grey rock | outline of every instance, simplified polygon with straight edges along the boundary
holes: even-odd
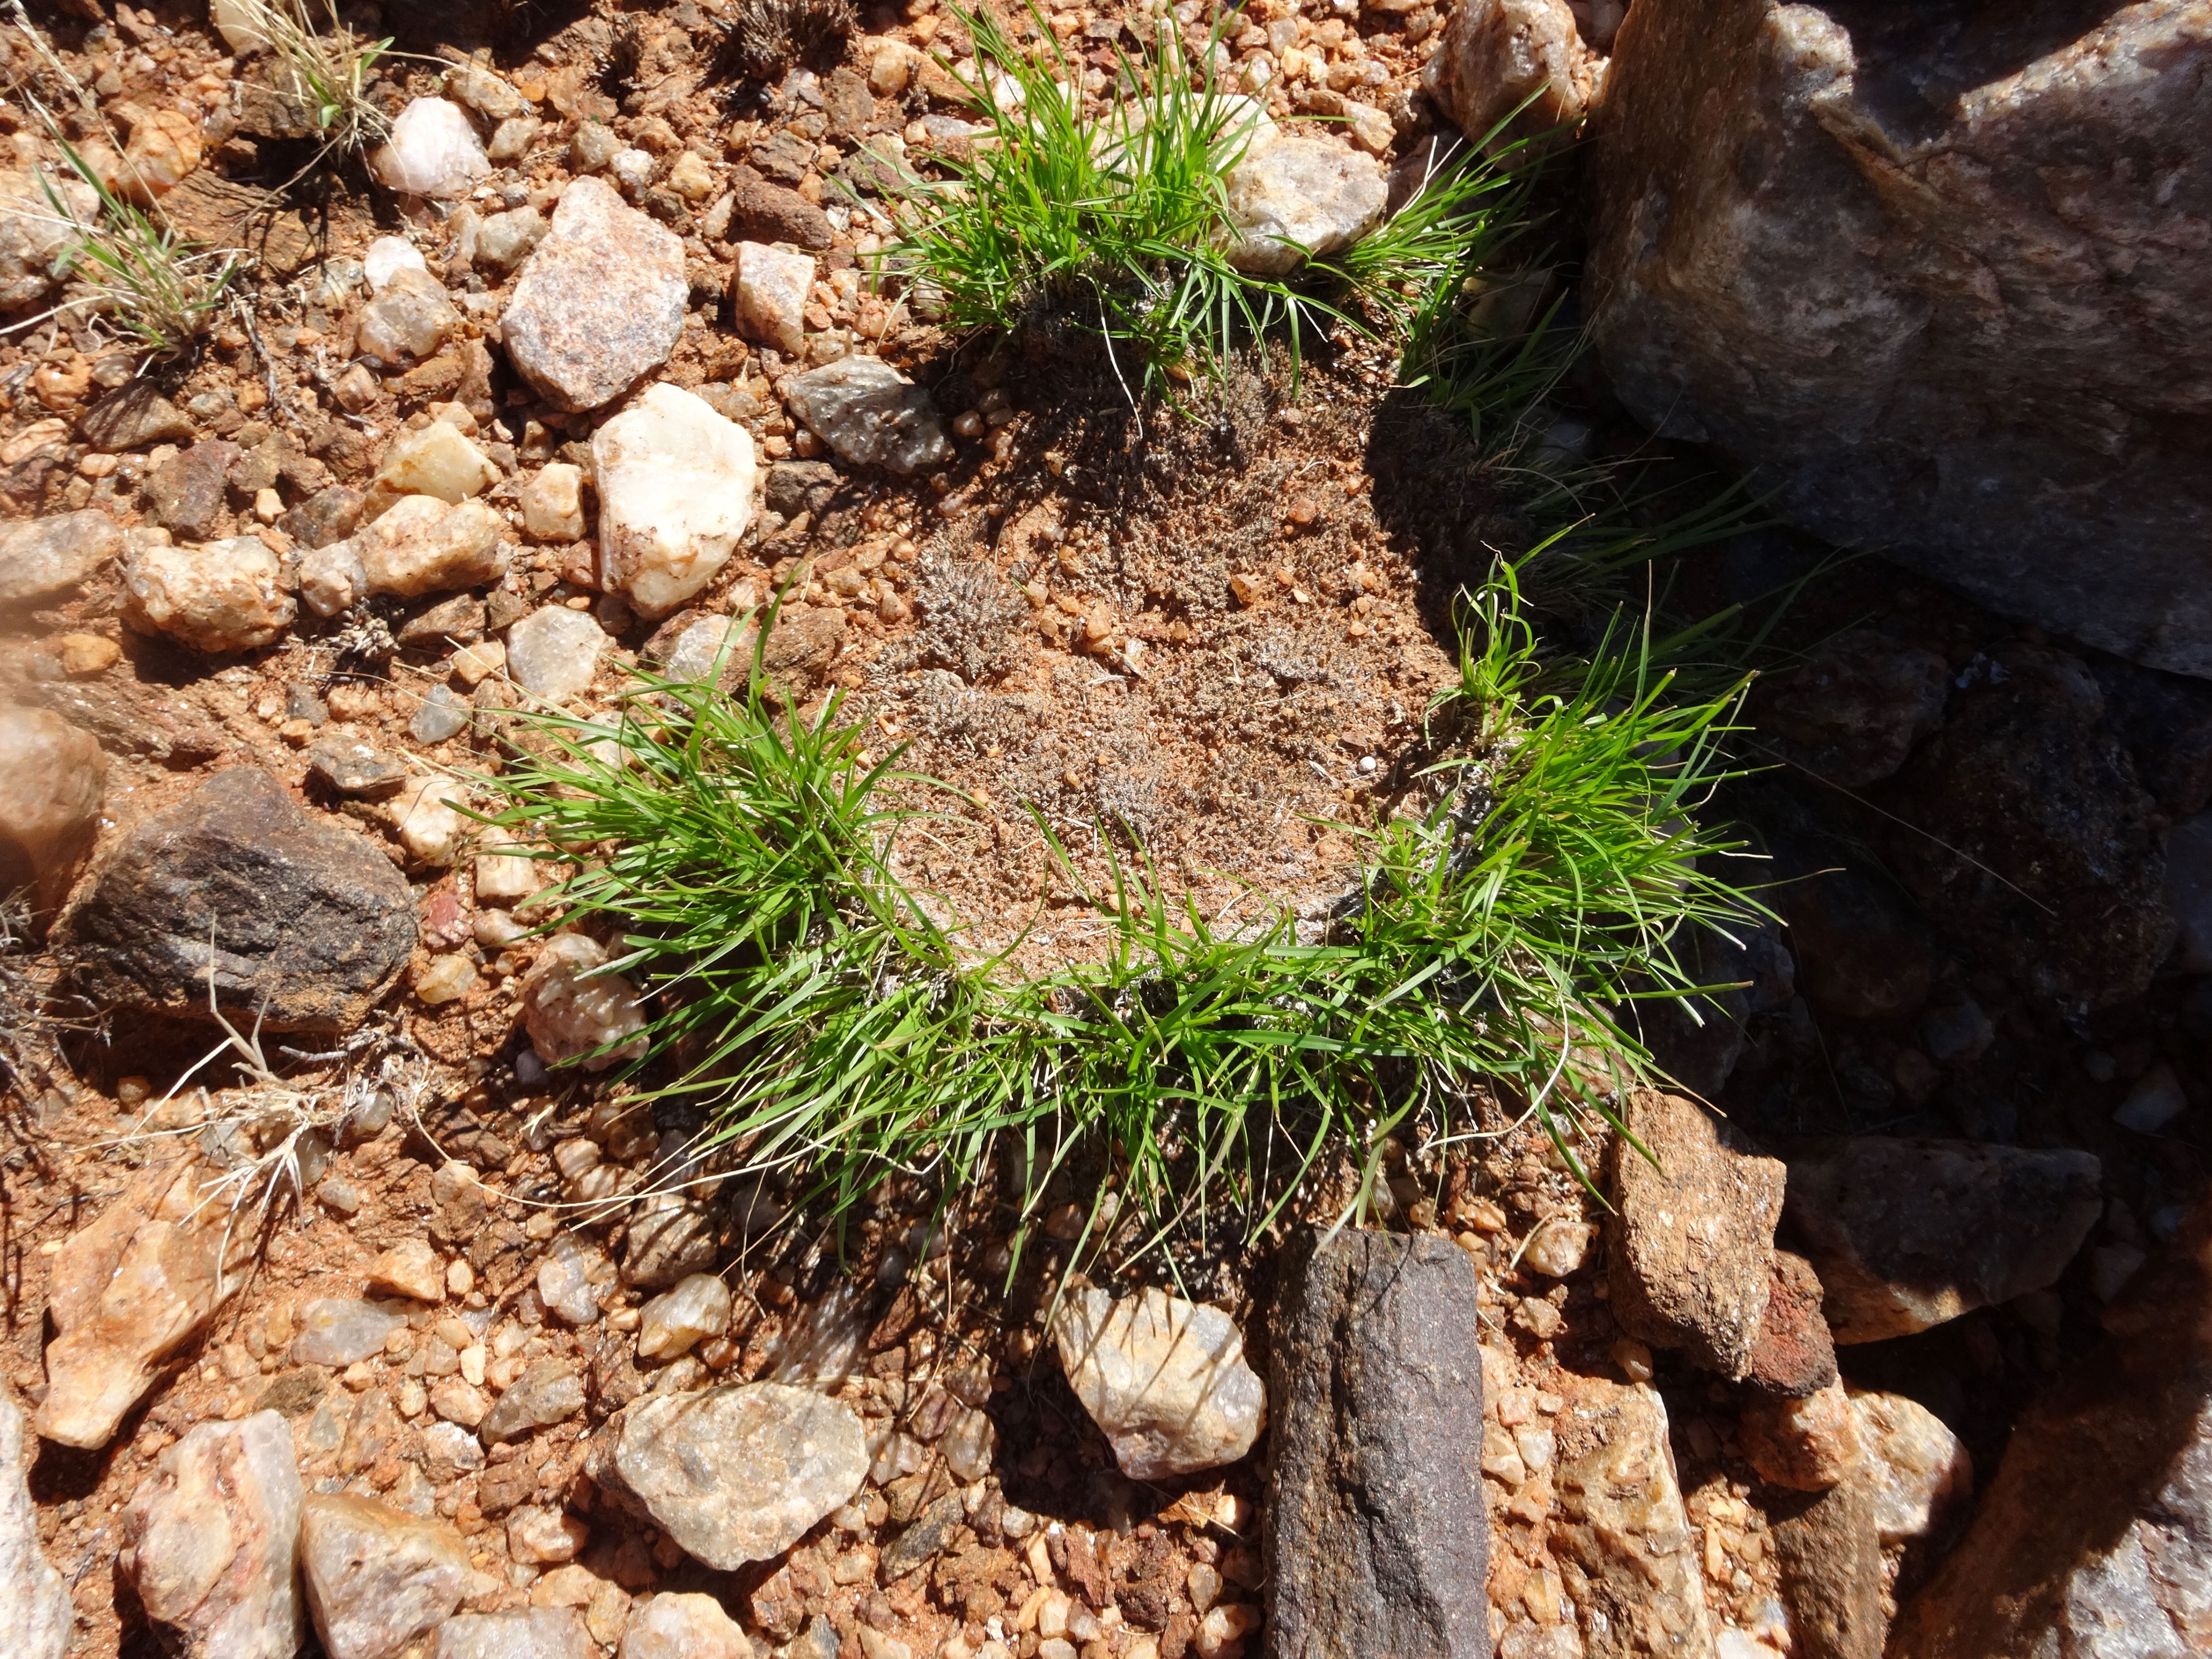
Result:
[[[310,819],[269,775],[248,766],[220,771],[181,802],[141,822],[99,863],[87,893],[64,920],[64,954],[77,985],[101,1003],[207,1018],[211,934],[215,997],[232,1018],[275,1030],[351,1030],[395,983],[412,950],[417,931],[412,891],[386,856],[359,836]]]
[[[549,1358],[533,1363],[502,1393],[479,1427],[480,1438],[489,1444],[561,1422],[584,1408],[585,1395],[583,1382],[573,1365]]]
[[[1438,48],[1424,69],[1423,88],[1471,142],[1549,148],[1564,141],[1583,118],[1602,79],[1605,61],[1585,46],[1577,15],[1564,0],[1465,0],[1448,15]]]
[[[536,1282],[541,1301],[548,1310],[569,1324],[578,1326],[596,1322],[603,1315],[593,1292],[595,1284],[613,1277],[612,1265],[598,1246],[581,1242],[572,1233],[556,1237],[538,1270]]]
[[[301,1529],[301,1559],[309,1608],[329,1659],[392,1659],[446,1619],[478,1583],[466,1545],[448,1524],[405,1515],[374,1500],[341,1493],[313,1493],[304,1500]]]
[[[1778,510],[1832,541],[1870,544],[1996,608],[2147,664],[2212,675],[2212,491],[2192,425],[2212,389],[2212,340],[2197,323],[2212,303],[2212,274],[2196,242],[2212,209],[2212,155],[2200,142],[2211,45],[2194,4],[2015,8],[1983,27],[1891,32],[1854,9],[1754,0],[1680,0],[1638,9],[1620,29],[1589,137],[1594,197],[1584,304],[1601,363],[1628,407],[1674,438],[1713,443],[1781,486]]]
[[[276,526],[306,549],[321,549],[352,536],[359,527],[365,499],[362,492],[341,484],[325,488],[283,514]]]
[[[133,380],[100,399],[81,418],[78,429],[84,441],[96,449],[111,453],[125,453],[165,443],[189,444],[195,433],[191,421],[149,380]]]
[[[472,594],[463,592],[436,602],[408,617],[394,632],[394,639],[401,647],[441,649],[449,643],[467,644],[483,637],[486,614],[483,602]]]
[[[2102,1212],[2100,1161],[2087,1152],[2038,1151],[1961,1140],[1863,1137],[1807,1142],[1790,1151],[1786,1227],[1825,1287],[1825,1313],[1838,1345],[1875,1341],[1923,1330],[1982,1306],[1995,1304],[2054,1284]]]
[[[512,363],[550,404],[567,410],[588,410],[609,403],[668,357],[682,331],[689,290],[681,240],[623,202],[616,191],[597,179],[579,179],[563,191],[548,234],[526,261],[502,319],[502,336]]]
[[[1985,1659],[2010,1655],[2184,1656],[2203,1649],[2205,1607],[2212,1603],[2212,1212],[2200,1206],[2183,1226],[2164,1258],[2142,1273],[2102,1317],[2112,1341],[2084,1356],[2020,1417],[1970,1529],[1929,1585],[1899,1615],[1887,1650],[1893,1659]]]
[[[298,1586],[299,1528],[303,1498],[289,1426],[277,1412],[264,1410],[235,1423],[203,1421],[162,1452],[124,1510],[119,1564],[150,1619],[168,1632],[174,1649],[195,1659],[290,1659],[306,1636],[306,1613]]]
[[[379,799],[397,793],[409,774],[404,762],[382,754],[367,744],[336,735],[312,744],[307,753],[310,769],[339,794]]]
[[[1228,215],[1238,235],[1227,257],[1238,270],[1273,277],[1286,275],[1306,259],[1336,253],[1353,245],[1381,222],[1387,204],[1388,181],[1380,161],[1334,137],[1283,135],[1267,131],[1256,137],[1224,177]]]
[[[453,1616],[438,1626],[430,1659],[597,1659],[600,1650],[592,1638],[581,1615],[572,1607],[534,1607],[507,1612]]]
[[[0,892],[27,892],[35,918],[41,921],[62,902],[94,842],[106,781],[106,757],[91,734],[46,710],[0,707]]]
[[[409,732],[418,742],[431,744],[446,742],[467,729],[472,713],[471,705],[448,686],[438,685],[428,693],[410,719]]]
[[[647,1289],[664,1289],[713,1265],[717,1248],[716,1231],[709,1217],[697,1206],[663,1194],[659,1201],[645,1200],[634,1218],[626,1237],[621,1275],[623,1284]]]
[[[475,257],[477,262],[501,271],[512,270],[533,252],[550,228],[535,208],[526,206],[488,216],[478,228]]]
[[[551,702],[565,702],[587,690],[596,676],[599,658],[611,641],[590,614],[547,605],[512,625],[507,633],[507,673],[521,688]]]
[[[106,513],[88,509],[0,526],[0,604],[17,605],[70,592],[123,555],[125,546],[124,532]]]
[[[1665,1403],[1649,1384],[1617,1384],[1603,1379],[1568,1376],[1563,1379],[1573,1390],[1554,1420],[1556,1506],[1550,1531],[1553,1551],[1578,1569],[1584,1582],[1577,1598],[1583,1613],[1583,1652],[1591,1659],[1636,1659],[1654,1650],[1646,1632],[1662,1630],[1670,1659],[1714,1659],[1713,1621],[1705,1600],[1696,1534],[1690,1528],[1670,1449]]]
[[[1968,672],[1970,687],[1954,690],[1943,729],[1919,746],[1881,802],[1899,824],[1885,832],[1886,851],[1902,883],[1937,924],[1986,961],[2001,963],[2032,992],[2070,1012],[2109,1006],[2142,994],[2174,938],[2156,809],[2103,720],[2102,690],[2078,658],[2027,645],[2002,650]]]
[[[349,1298],[319,1298],[305,1304],[298,1314],[299,1330],[290,1352],[294,1362],[341,1367],[380,1353],[389,1334],[407,1325],[407,1307],[401,1302],[378,1303]]]
[[[1122,1473],[1133,1480],[1152,1480],[1232,1463],[1249,1453],[1267,1419],[1266,1389],[1244,1358],[1242,1332],[1221,1310],[1180,1300],[1154,1287],[1118,1302],[1102,1288],[1088,1287],[1068,1291],[1054,1316],[1050,1331],[1071,1388],[1111,1444]]]
[[[147,478],[143,491],[148,517],[185,541],[202,541],[210,534],[222,510],[228,471],[241,453],[237,445],[222,440],[208,440],[185,449],[155,470]]]
[[[1351,1231],[1322,1245],[1289,1279],[1272,1330],[1269,1376],[1274,1426],[1267,1500],[1267,1651],[1275,1656],[1383,1652],[1409,1659],[1488,1659],[1488,1530],[1480,1462],[1485,1419],[1475,1278],[1468,1255],[1447,1238]]]
[[[0,1389],[0,1606],[7,1608],[10,1659],[64,1659],[73,1633],[74,1609],[67,1586],[42,1554],[35,1511],[27,1489],[25,1422],[9,1391]]]
[[[789,520],[803,511],[817,512],[827,507],[842,478],[835,466],[827,462],[817,460],[786,460],[775,462],[769,469],[763,495],[765,507]]]
[[[963,1493],[955,1490],[933,1502],[888,1545],[884,1547],[878,1559],[879,1581],[887,1586],[934,1559],[942,1552],[954,1528],[963,1524],[966,1516]]]
[[[952,459],[954,448],[928,393],[908,382],[878,358],[855,354],[793,378],[784,388],[787,403],[801,421],[849,465],[881,467],[907,476],[943,466]]]
[[[1783,1203],[1785,1171],[1781,1162],[1753,1154],[1730,1125],[1692,1100],[1652,1090],[1632,1094],[1623,1120],[1630,1133],[1617,1138],[1608,1158],[1614,1216],[1609,1248],[1610,1309],[1623,1332],[1654,1346],[1682,1348],[1695,1363],[1734,1380],[1747,1374],[1770,1297],[1773,1236]],[[1651,1154],[1647,1158],[1631,1142],[1631,1136]]]
[[[780,1554],[859,1491],[871,1462],[860,1421],[848,1406],[810,1390],[759,1382],[650,1397],[628,1407],[619,1423],[595,1442],[587,1469],[602,1491],[632,1512],[657,1524],[693,1558],[724,1571]]]

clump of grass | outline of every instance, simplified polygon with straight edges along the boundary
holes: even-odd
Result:
[[[1470,155],[1437,172],[1411,203],[1347,250],[1306,262],[1287,279],[1255,275],[1231,263],[1238,239],[1224,178],[1255,141],[1265,112],[1193,67],[1171,24],[1163,22],[1148,63],[1121,62],[1125,96],[1090,114],[1079,89],[1084,65],[1068,59],[1047,27],[1042,54],[1024,51],[988,14],[954,9],[975,40],[973,112],[988,130],[941,182],[908,174],[893,193],[902,237],[884,258],[885,267],[933,293],[942,319],[953,330],[1016,329],[1048,321],[1095,333],[1130,356],[1146,390],[1220,368],[1239,341],[1286,336],[1294,361],[1305,335],[1339,327],[1394,333],[1414,321],[1421,295],[1508,234],[1520,195],[1510,172]]]
[[[369,82],[392,45],[391,37],[371,42],[358,38],[341,22],[334,0],[322,0],[319,19],[313,0],[228,0],[233,15],[246,31],[260,38],[272,56],[271,87],[295,120],[322,142],[311,167],[333,154],[343,159],[363,154],[387,135],[390,121],[368,95]]]
[[[1110,890],[1088,895],[1115,930],[1104,959],[1023,980],[999,957],[973,961],[940,901],[906,888],[892,872],[894,847],[921,815],[888,800],[889,762],[869,764],[834,699],[814,723],[776,720],[756,671],[742,696],[647,678],[616,721],[535,716],[540,740],[498,781],[509,804],[494,821],[521,840],[601,849],[550,895],[574,920],[617,930],[623,945],[605,971],[633,974],[653,998],[648,1067],[668,1067],[653,1094],[703,1104],[714,1140],[743,1173],[787,1176],[809,1197],[840,1214],[891,1172],[924,1173],[957,1192],[1000,1151],[1021,1174],[1024,1216],[1035,1213],[1051,1175],[1084,1148],[1108,1157],[1121,1213],[1146,1218],[1153,1239],[1229,1209],[1257,1232],[1325,1156],[1372,1148],[1402,1124],[1437,1137],[1468,1127],[1480,1094],[1516,1103],[1568,1149],[1580,1123],[1613,1118],[1619,1094],[1651,1068],[1617,1011],[1636,998],[1693,994],[1673,942],[1689,926],[1727,927],[1756,910],[1711,868],[1731,846],[1700,828],[1697,811],[1717,778],[1735,693],[1675,703],[1640,634],[1616,630],[1566,690],[1547,684],[1508,566],[1469,607],[1462,684],[1431,713],[1440,738],[1425,808],[1364,831],[1364,873],[1325,938],[1303,939],[1287,913],[1227,929],[1164,887],[1141,856],[1113,863]]]
[[[240,266],[235,253],[193,248],[143,209],[115,194],[74,147],[58,139],[68,167],[94,194],[96,207],[89,215],[82,212],[43,171],[36,175],[56,223],[67,227],[70,240],[60,256],[59,267],[81,287],[62,308],[81,307],[97,312],[149,358],[171,358],[187,351],[223,303]],[[29,326],[54,313],[51,311],[15,326]]]

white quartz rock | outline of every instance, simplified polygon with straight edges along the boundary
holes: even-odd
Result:
[[[740,335],[794,357],[804,350],[804,314],[815,278],[816,263],[812,257],[745,240],[738,243],[731,291],[734,319]]]
[[[607,586],[627,593],[635,610],[647,618],[664,617],[707,585],[724,566],[750,520],[757,468],[750,434],[690,392],[663,383],[653,386],[627,410],[601,428],[592,441],[602,574]]]
[[[423,256],[412,244],[398,237],[385,236],[374,239],[364,252],[362,262],[363,276],[374,294],[380,294],[399,270],[409,270],[428,275],[428,266]]]
[[[536,1053],[549,1064],[577,1058],[610,1043],[619,1045],[582,1062],[583,1069],[596,1072],[645,1053],[645,1012],[635,987],[622,975],[598,972],[610,958],[599,943],[580,933],[558,933],[550,939],[524,982],[525,1023]]]
[[[1285,276],[1307,258],[1331,255],[1350,246],[1382,222],[1388,203],[1388,179],[1378,160],[1328,137],[1278,135],[1258,137],[1224,177],[1230,216],[1239,234],[1228,258],[1238,270],[1262,276]]]
[[[506,524],[497,513],[477,500],[453,504],[430,495],[404,495],[349,541],[362,566],[368,592],[408,596],[470,587],[497,580],[505,574],[507,556],[500,539]]]
[[[167,634],[204,652],[238,652],[269,645],[283,633],[297,614],[291,579],[277,556],[257,537],[243,536],[195,547],[148,542],[136,550],[125,573],[125,618],[143,632]]]
[[[514,623],[508,632],[506,667],[509,678],[526,690],[550,702],[562,702],[588,690],[596,677],[599,658],[611,641],[595,620],[587,613],[548,605]]]
[[[493,170],[467,116],[459,106],[441,98],[415,98],[393,122],[387,141],[369,156],[370,170],[381,183],[403,193],[442,199],[460,199]]]
[[[441,420],[417,432],[405,434],[389,446],[370,486],[364,508],[364,520],[374,520],[401,497],[412,495],[434,497],[450,504],[482,494],[499,479],[498,469],[481,449],[449,422]]]

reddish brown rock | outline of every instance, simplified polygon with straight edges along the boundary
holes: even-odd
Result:
[[[1838,1376],[1834,1344],[1822,1310],[1823,1290],[1815,1271],[1802,1257],[1778,1249],[1773,1254],[1768,1301],[1744,1381],[1765,1393],[1792,1397],[1808,1395],[1835,1382]]]

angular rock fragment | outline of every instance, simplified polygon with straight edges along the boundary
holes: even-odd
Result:
[[[62,922],[64,955],[78,986],[106,1006],[147,1008],[193,1018],[208,1018],[211,936],[213,996],[243,1030],[258,1019],[270,1030],[351,1029],[395,982],[414,945],[416,927],[413,893],[386,857],[357,835],[311,820],[271,776],[248,766],[218,772],[185,799],[137,824],[96,866],[88,890]]]
[[[689,292],[682,242],[675,234],[623,203],[614,190],[597,179],[574,179],[561,195],[549,234],[524,264],[502,320],[502,335],[511,362],[548,401],[566,410],[588,410],[609,403],[668,356],[681,333]]]
[[[198,1333],[221,1298],[238,1287],[233,1269],[251,1250],[250,1242],[229,1237],[228,1208],[219,1198],[206,1202],[205,1187],[216,1178],[194,1156],[161,1164],[126,1184],[93,1222],[68,1237],[50,1274],[46,1309],[58,1333],[46,1350],[47,1394],[34,1424],[41,1437],[88,1449],[106,1445],[124,1416],[146,1393],[163,1362]],[[231,1261],[222,1260],[228,1242]]]
[[[0,526],[0,605],[19,605],[68,592],[77,588],[124,553],[124,531],[103,512],[88,509]]]
[[[626,410],[605,424],[592,438],[593,480],[600,504],[599,524],[602,580],[628,596],[635,611],[648,619],[664,617],[707,585],[723,568],[750,521],[757,474],[750,434],[690,392],[664,384],[652,386]]]
[[[1808,1143],[1792,1152],[1786,1221],[1792,1238],[1814,1265],[1825,1291],[1825,1313],[1837,1344],[1871,1342],[1920,1331],[1978,1308],[2046,1287],[2056,1280],[2102,1212],[2097,1158],[2079,1151],[2036,1151],[1967,1141],[1865,1137]]]
[[[1837,1382],[1838,1374],[1833,1340],[1823,1314],[1823,1289],[1809,1262],[1788,1250],[1776,1249],[1773,1253],[1770,1293],[1744,1381],[1764,1393],[1792,1397],[1808,1395]]]
[[[712,1597],[706,1595],[662,1593],[633,1606],[617,1659],[755,1659],[752,1641]]]
[[[643,1358],[672,1358],[685,1352],[699,1340],[721,1334],[729,1323],[733,1300],[729,1285],[717,1275],[699,1273],[681,1279],[671,1291],[646,1303],[639,1328],[638,1352]]]
[[[407,1516],[374,1500],[342,1493],[312,1493],[305,1498],[301,1522],[301,1558],[307,1597],[317,1633],[331,1659],[393,1659],[416,1638],[436,1628],[479,1583],[465,1542],[448,1523]]]
[[[1740,1136],[1714,1114],[1683,1097],[1646,1090],[1632,1096],[1625,1120],[1629,1133],[1618,1139],[1611,1154],[1612,1194],[1617,1214],[1609,1255],[1612,1313],[1625,1332],[1653,1346],[1683,1348],[1698,1364],[1735,1380],[1747,1372],[1769,1299],[1773,1232],[1782,1206],[1784,1166],[1743,1149]]]
[[[1267,1417],[1264,1385],[1244,1359],[1242,1333],[1220,1310],[1184,1302],[1153,1287],[1118,1303],[1106,1291],[1087,1286],[1067,1293],[1054,1318],[1051,1333],[1072,1389],[1111,1443],[1121,1472],[1133,1480],[1148,1480],[1190,1474],[1235,1462],[1249,1451]]]
[[[647,1050],[646,1015],[635,988],[624,975],[602,971],[611,958],[605,949],[586,935],[565,932],[550,939],[524,981],[524,1018],[536,1053],[549,1065],[580,1059],[584,1070],[596,1072],[641,1055]]]
[[[404,496],[362,530],[348,543],[361,562],[368,593],[409,596],[472,586],[498,580],[505,573],[507,560],[501,539],[506,526],[497,512],[480,501],[467,499],[454,505],[428,494]]]
[[[573,1366],[556,1360],[541,1360],[532,1364],[506,1389],[480,1424],[479,1436],[489,1443],[501,1441],[566,1420],[584,1407],[584,1382]]]
[[[203,1422],[164,1451],[124,1510],[119,1568],[130,1580],[149,1619],[167,1629],[177,1650],[193,1659],[292,1659],[305,1637],[307,1619],[298,1584],[299,1528],[303,1498],[289,1426],[277,1412],[263,1410],[236,1423]]]
[[[739,242],[730,287],[732,309],[738,329],[745,337],[796,358],[805,350],[803,312],[810,302],[817,262],[808,255],[791,252],[755,242]]]
[[[1602,81],[1606,62],[1586,48],[1566,0],[1463,0],[1447,17],[1441,43],[1424,70],[1424,88],[1471,141],[1501,146],[1520,140],[1553,144],[1566,139],[1588,111]]]
[[[73,1634],[74,1608],[66,1584],[42,1554],[35,1511],[25,1481],[27,1463],[23,1418],[9,1391],[0,1390],[0,1606],[7,1608],[10,1652],[21,1659],[64,1659]]]
[[[1838,1485],[1857,1468],[1862,1460],[1857,1415],[1839,1382],[1802,1396],[1754,1397],[1746,1401],[1739,1423],[1744,1455],[1763,1479],[1773,1485],[1797,1491],[1823,1491]]]
[[[1285,276],[1304,260],[1339,253],[1380,224],[1388,204],[1388,181],[1380,161],[1331,137],[1290,136],[1271,131],[1256,137],[1224,176],[1229,217],[1238,238],[1228,252],[1231,263],[1242,271],[1268,276]]]
[[[1819,1492],[1775,1493],[1767,1498],[1771,1529],[1793,1643],[1791,1651],[1803,1659],[1881,1659],[1887,1624],[1883,1595],[1883,1568],[1869,1480],[1862,1471]]]
[[[506,641],[507,675],[522,689],[550,702],[564,702],[589,689],[597,674],[599,658],[611,642],[605,633],[588,614],[548,605],[513,624]]]
[[[647,1398],[628,1407],[623,1418],[596,1442],[587,1468],[605,1494],[664,1529],[688,1554],[724,1571],[780,1554],[859,1490],[871,1462],[860,1422],[849,1407],[811,1391],[774,1383],[750,1383]]]
[[[1351,1231],[1321,1246],[1290,1281],[1273,1328],[1269,1365],[1275,1428],[1267,1501],[1267,1620],[1273,1651],[1285,1654],[1388,1653],[1413,1659],[1490,1658],[1487,1596],[1488,1528],[1479,1459],[1484,1425],[1481,1359],[1474,1312],[1479,1291],[1469,1255],[1447,1238]]]
[[[404,1304],[383,1304],[349,1298],[318,1298],[306,1303],[296,1314],[297,1331],[290,1352],[294,1362],[342,1367],[382,1352],[386,1336],[407,1325],[407,1313]]]
[[[297,615],[293,579],[278,556],[258,537],[246,535],[192,547],[149,541],[139,545],[125,571],[125,619],[141,632],[167,634],[201,651],[215,653],[242,652],[269,645],[282,635]]]
[[[438,97],[413,99],[393,121],[386,143],[368,156],[369,169],[382,184],[404,193],[445,200],[462,199],[492,168],[465,114],[458,105]]]
[[[856,354],[793,378],[783,390],[792,411],[844,460],[853,465],[878,465],[903,476],[929,471],[950,462],[954,449],[928,392],[909,383],[878,358]]]

